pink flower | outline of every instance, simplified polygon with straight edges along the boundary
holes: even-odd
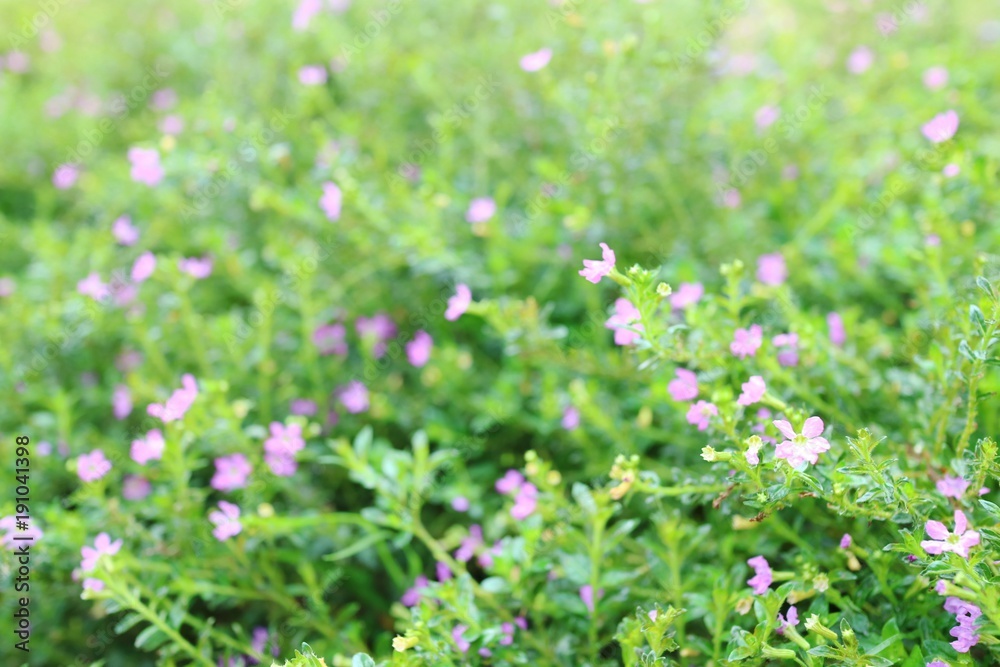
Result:
[[[579,271],[579,274],[592,283],[596,284],[600,281],[602,277],[609,275],[615,266],[616,260],[615,253],[610,249],[606,243],[601,242],[599,245],[602,249],[602,260],[583,260],[584,269]]]
[[[305,442],[302,436],[302,427],[298,424],[285,425],[280,422],[274,421],[269,426],[271,436],[264,441],[264,448],[267,453],[281,455],[293,455],[305,448]]]
[[[97,272],[93,272],[84,279],[77,283],[77,290],[81,295],[88,296],[95,300],[100,301],[105,299],[110,296],[110,289],[108,285],[103,282]]]
[[[473,524],[469,529],[469,535],[463,539],[459,547],[454,554],[455,559],[460,562],[467,562],[484,546],[482,528],[477,524]]]
[[[125,499],[131,501],[141,500],[147,497],[151,492],[151,484],[147,479],[139,475],[126,475],[123,480],[122,490],[122,494]]]
[[[643,325],[638,322],[641,316],[639,311],[628,299],[618,298],[615,302],[615,313],[609,317],[605,324],[606,328],[614,330],[614,340],[617,345],[624,346],[631,345],[642,337],[640,331],[644,330]]]
[[[220,541],[224,541],[238,534],[242,531],[242,525],[239,520],[241,512],[237,505],[224,501],[219,501],[218,505],[219,509],[209,513],[208,518],[216,527],[213,531],[213,535]]]
[[[146,434],[144,438],[133,440],[131,444],[130,455],[135,462],[141,465],[145,465],[151,460],[161,460],[165,447],[165,441],[161,432],[159,429],[153,429]]]
[[[322,11],[322,0],[302,0],[296,9],[293,15],[292,25],[294,30],[301,31],[307,29],[312,19]]]
[[[357,380],[352,380],[349,384],[342,388],[339,395],[340,401],[347,411],[353,414],[356,414],[367,411],[369,407],[369,393],[365,385]]]
[[[444,316],[446,320],[452,321],[456,320],[467,311],[472,299],[471,291],[467,285],[463,284],[456,284],[456,294],[448,299],[447,309]]]
[[[14,293],[16,286],[14,280],[8,277],[0,278],[0,298],[5,298],[10,296]]]
[[[776,420],[771,423],[779,430],[786,440],[777,445],[776,454],[777,458],[786,460],[793,468],[800,469],[804,468],[807,463],[816,464],[820,453],[830,450],[830,444],[825,438],[821,437],[824,430],[824,422],[817,416],[812,416],[805,421],[801,434],[796,434],[790,423],[784,420]]]
[[[689,370],[678,367],[675,371],[675,378],[669,382],[667,389],[674,401],[688,401],[697,397],[698,393],[698,388],[697,375],[693,372]]]
[[[734,209],[738,208],[741,204],[742,200],[740,192],[733,188],[729,188],[723,193],[721,203],[725,208]]]
[[[580,412],[575,406],[567,406],[564,411],[561,421],[561,424],[564,429],[570,431],[574,430],[579,427],[580,419]]]
[[[105,583],[101,580],[96,578],[89,577],[84,579],[82,586],[84,590],[90,590],[96,592],[102,591],[105,587]]]
[[[168,110],[177,104],[178,97],[175,91],[170,88],[166,88],[155,91],[152,95],[150,107],[158,111],[164,111]]]
[[[414,335],[413,339],[405,345],[407,357],[411,365],[419,368],[424,366],[428,362],[433,346],[433,338],[426,331],[418,330]]]
[[[759,438],[751,439],[747,450],[744,454],[744,458],[746,459],[747,463],[754,466],[759,465],[760,462],[759,457],[759,452],[763,445],[763,439]]]
[[[772,253],[760,256],[757,262],[758,266],[757,273],[757,277],[760,282],[767,285],[778,286],[784,283],[788,275],[786,264],[783,255],[779,253]]]
[[[465,625],[459,624],[452,629],[451,636],[459,651],[464,654],[468,651],[471,645],[463,636],[464,632],[469,628]]]
[[[755,576],[748,580],[747,583],[751,588],[755,594],[761,595],[766,593],[773,580],[773,574],[768,562],[763,556],[757,556],[747,560],[747,563],[755,570]]]
[[[439,582],[444,582],[453,578],[453,574],[447,564],[438,560],[435,565],[436,575]]]
[[[320,326],[314,331],[312,339],[317,348],[322,356],[334,354],[341,356],[347,355],[348,351],[347,345],[345,341],[346,331],[344,325],[339,323],[333,323]]]
[[[842,317],[837,312],[832,312],[828,314],[826,319],[829,333],[829,339],[832,344],[839,347],[843,345],[846,340],[846,331]]]
[[[138,229],[131,224],[131,219],[127,216],[121,216],[115,220],[112,226],[112,232],[118,242],[123,245],[128,246],[134,245],[137,242],[139,235]]]
[[[458,512],[467,512],[471,505],[470,501],[466,497],[462,496],[457,496],[452,500],[451,504],[453,509]]]
[[[762,330],[759,325],[755,324],[746,329],[742,328],[735,331],[733,340],[730,345],[731,352],[737,357],[742,358],[755,355],[762,343]]]
[[[787,611],[785,617],[778,613],[779,628],[775,631],[779,634],[784,634],[784,630],[789,627],[793,628],[798,625],[799,621],[797,609],[793,604]]]
[[[152,252],[147,251],[138,257],[133,265],[131,272],[132,281],[138,284],[143,282],[150,277],[155,269],[156,263],[156,259]]]
[[[34,546],[35,542],[43,537],[43,532],[36,526],[36,522],[28,520],[28,529],[22,530],[17,528],[18,519],[16,515],[8,515],[0,519],[0,531],[4,531],[0,538],[0,542],[10,550],[17,550],[20,545]]]
[[[293,455],[265,453],[264,459],[269,468],[275,476],[286,477],[290,477],[294,475],[297,469],[297,461]]]
[[[79,169],[77,165],[68,163],[59,165],[53,174],[52,181],[53,185],[58,189],[63,190],[70,188],[75,184],[79,176]]]
[[[685,309],[698,302],[704,293],[704,286],[700,283],[682,283],[679,287],[677,291],[672,293],[670,297],[671,309]]]
[[[741,385],[742,391],[737,400],[737,404],[741,406],[748,406],[760,401],[766,390],[766,385],[761,376],[751,376],[748,381]]]
[[[936,90],[946,85],[949,78],[948,70],[942,66],[935,66],[926,70],[923,75],[923,82],[926,87],[931,90]]]
[[[593,613],[595,609],[595,601],[593,587],[590,585],[585,585],[580,588],[579,593],[581,599],[590,613]],[[600,599],[604,593],[603,589],[600,589],[597,593],[597,599]]]
[[[505,495],[512,495],[521,487],[525,480],[522,474],[518,471],[513,469],[509,469],[502,478],[495,483],[495,488],[498,493]]]
[[[860,46],[853,50],[849,56],[847,62],[847,68],[850,73],[855,74],[860,74],[868,70],[874,62],[874,54],[867,46]]]
[[[757,110],[754,117],[754,120],[757,127],[762,130],[772,125],[780,116],[780,109],[772,105],[765,105]]]
[[[330,222],[339,220],[341,214],[342,200],[342,191],[334,182],[326,182],[322,184],[323,193],[319,201],[320,205]]]
[[[227,492],[242,488],[246,485],[246,481],[253,469],[246,456],[240,453],[230,455],[216,458],[214,462],[216,470],[210,482],[212,487],[223,492]]]
[[[520,67],[527,72],[533,72],[538,71],[545,67],[550,62],[552,55],[552,50],[548,48],[544,48],[539,51],[527,54],[520,59]]]
[[[978,621],[982,614],[982,610],[976,605],[956,597],[947,597],[943,608],[956,616],[957,626],[951,629],[949,634],[957,640],[950,643],[958,653],[966,653],[979,642],[980,636],[976,633]]]
[[[470,223],[480,223],[485,222],[494,216],[497,209],[495,201],[489,197],[476,198],[471,201],[466,213],[466,221]]]
[[[932,540],[921,541],[921,547],[929,554],[936,555],[949,551],[955,553],[964,558],[968,558],[970,547],[978,545],[980,541],[980,536],[978,532],[969,529],[967,518],[962,511],[956,510],[954,514],[955,528],[954,532],[949,532],[942,522],[928,520],[925,525],[925,530]]]
[[[125,419],[131,412],[133,407],[130,392],[127,386],[119,384],[115,388],[112,395],[113,413],[115,418],[119,420]]]
[[[146,149],[134,147],[128,150],[128,158],[131,163],[130,175],[132,180],[151,186],[155,186],[162,180],[164,173],[159,161],[160,157],[157,149]]]
[[[537,506],[537,500],[538,490],[532,483],[524,483],[519,489],[513,506],[510,511],[511,516],[516,520],[520,521],[525,519],[533,513]]]
[[[951,667],[947,662],[936,660],[929,663],[927,663],[926,667]]]
[[[203,258],[183,258],[178,261],[178,268],[183,272],[188,274],[196,279],[203,279],[211,275],[213,267],[213,260],[209,257]]]
[[[954,476],[947,476],[936,482],[936,488],[938,492],[947,497],[959,499],[963,497],[971,483],[960,477]]]
[[[168,115],[160,123],[159,128],[164,134],[171,135],[177,135],[184,129],[184,122],[181,116],[175,115]]]
[[[88,572],[94,569],[102,555],[112,556],[118,553],[123,543],[122,538],[112,542],[110,537],[107,532],[102,532],[96,538],[93,547],[85,546],[81,548],[82,561],[80,567],[82,571]]]
[[[298,75],[299,81],[304,85],[312,86],[324,84],[327,80],[327,72],[324,66],[320,65],[310,65],[299,68]]]
[[[942,174],[947,178],[953,178],[958,175],[962,171],[958,164],[948,163],[942,170]]]
[[[95,449],[88,453],[79,456],[77,460],[77,473],[81,480],[85,482],[90,482],[95,481],[101,478],[111,470],[112,466],[111,462],[107,460],[101,449]]]
[[[922,126],[921,130],[924,136],[933,143],[940,143],[951,139],[955,134],[959,126],[959,117],[956,111],[949,110],[935,116],[928,122]]]
[[[798,361],[797,344],[798,346],[798,336],[795,332],[794,333],[780,334],[772,338],[772,344],[776,347],[780,348],[777,355],[777,359],[780,365],[788,367],[797,365]]]
[[[686,416],[688,422],[693,425],[697,425],[699,431],[703,431],[708,428],[711,417],[718,415],[718,409],[714,404],[700,400],[691,406]]]
[[[291,401],[289,410],[292,415],[311,416],[315,415],[318,410],[317,404],[313,400],[299,398]]]
[[[182,378],[182,388],[175,390],[169,399],[163,404],[150,404],[147,408],[147,413],[152,416],[160,418],[165,423],[182,419],[193,403],[198,394],[195,378],[190,374],[185,374]]]
[[[404,606],[411,607],[415,606],[419,603],[421,596],[421,592],[428,587],[429,581],[425,575],[419,575],[415,580],[413,586],[405,591],[400,600]]]
[[[841,549],[847,549],[851,546],[852,542],[852,538],[850,534],[845,533],[840,540],[839,545]]]

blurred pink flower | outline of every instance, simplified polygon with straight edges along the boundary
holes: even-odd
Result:
[[[324,66],[320,65],[310,65],[299,68],[298,75],[299,81],[304,85],[312,86],[324,84],[327,80],[327,72]]]
[[[495,201],[489,197],[480,197],[472,200],[466,213],[466,221],[470,223],[480,223],[485,222],[494,216],[497,209]]]
[[[457,320],[460,316],[466,312],[471,302],[471,292],[468,286],[464,284],[456,284],[456,294],[448,299],[447,308],[445,315],[445,319],[452,321]]]
[[[131,224],[131,219],[127,216],[121,216],[114,221],[112,228],[112,233],[120,244],[127,246],[133,245],[137,242],[139,235],[138,229]]]
[[[783,284],[787,278],[788,272],[784,258],[781,253],[772,253],[759,256],[757,263],[757,277],[760,282],[767,285],[776,286]]]
[[[866,46],[859,46],[852,51],[847,60],[847,68],[850,73],[855,74],[861,74],[868,70],[874,62],[874,53]]]
[[[538,490],[532,483],[524,483],[518,490],[513,506],[510,511],[511,516],[516,520],[520,521],[525,519],[533,513],[537,506],[537,502]]]
[[[97,272],[93,272],[84,279],[77,283],[77,291],[82,295],[91,297],[92,299],[100,301],[110,296],[110,290],[107,284],[104,283]]]
[[[37,526],[37,521],[28,521],[28,526],[26,530],[22,530],[17,528],[19,520],[16,515],[9,515],[0,518],[0,542],[7,548],[11,550],[15,550],[21,545],[33,546],[35,542],[43,537],[44,533]],[[15,541],[15,537],[20,538]]]
[[[132,411],[133,406],[129,389],[126,385],[119,384],[115,386],[112,396],[113,415],[116,419],[121,420],[125,419]]]
[[[218,505],[219,509],[209,513],[208,518],[216,527],[213,531],[213,535],[220,541],[224,541],[238,534],[242,531],[242,525],[239,520],[241,512],[238,506],[226,501],[219,501]]]
[[[134,282],[138,284],[143,282],[150,277],[155,269],[156,263],[155,255],[148,251],[138,257],[132,266],[131,277]]]
[[[606,328],[614,330],[614,341],[617,345],[624,346],[631,345],[642,337],[639,332],[643,331],[643,325],[639,323],[640,313],[628,299],[618,298],[615,302],[615,313],[609,317],[605,324]]]
[[[151,492],[151,484],[146,478],[139,475],[126,475],[123,480],[122,489],[123,498],[130,501],[134,501],[141,500],[149,496]]]
[[[59,165],[56,169],[52,178],[52,182],[55,187],[62,190],[72,187],[78,179],[80,171],[77,165],[68,163]]]
[[[178,268],[183,272],[188,274],[196,279],[203,279],[211,275],[213,268],[213,261],[210,256],[202,258],[183,258],[178,261]]]
[[[704,293],[704,286],[700,283],[681,283],[677,291],[673,292],[670,297],[671,309],[685,309],[698,302]]]
[[[971,483],[965,480],[961,477],[947,475],[936,482],[936,490],[944,496],[959,499],[963,497]]]
[[[748,406],[760,401],[766,390],[766,386],[762,376],[750,376],[749,380],[741,385],[742,392],[737,400],[737,404],[741,406]]]
[[[161,460],[165,447],[165,442],[162,433],[159,429],[153,429],[146,434],[145,437],[133,440],[131,444],[130,455],[133,460],[140,465],[144,465],[151,460]]]
[[[844,534],[841,539],[838,546],[842,549],[847,549],[851,546],[852,542],[852,538],[850,534]]]
[[[699,431],[703,431],[707,429],[709,425],[711,416],[718,416],[718,408],[713,404],[700,399],[697,403],[691,405],[687,413],[686,418],[689,423],[697,426]]]
[[[355,414],[367,411],[369,407],[369,394],[368,390],[364,384],[357,380],[352,380],[349,384],[342,388],[339,393],[340,402],[350,413]]]
[[[246,481],[252,471],[252,467],[246,456],[240,453],[235,453],[228,456],[219,457],[214,460],[215,472],[210,483],[214,489],[224,492],[229,492],[246,486]]]
[[[698,393],[698,388],[697,375],[688,369],[678,368],[675,371],[675,378],[670,381],[667,388],[674,401],[688,401],[697,397]]]
[[[176,390],[164,404],[150,404],[147,408],[147,413],[152,416],[160,418],[165,423],[182,419],[193,403],[198,394],[197,386],[193,375],[185,374],[182,378],[182,387]]]
[[[949,74],[947,69],[942,66],[934,66],[926,70],[923,75],[923,82],[926,87],[931,90],[936,90],[945,86],[949,79]]]
[[[320,354],[324,356],[334,354],[341,356],[345,356],[348,352],[348,348],[345,340],[346,330],[343,324],[339,323],[333,323],[319,326],[314,332],[312,339],[318,349]]]
[[[123,544],[123,539],[112,541],[108,533],[102,532],[96,538],[93,547],[85,545],[81,549],[82,560],[80,565],[81,571],[88,572],[95,568],[101,556],[112,556],[118,553]]]
[[[408,360],[410,364],[416,367],[423,367],[428,362],[433,346],[433,338],[426,331],[418,330],[414,335],[413,339],[407,343],[405,347]]]
[[[552,50],[548,48],[544,48],[539,51],[527,54],[520,59],[520,67],[527,72],[535,72],[547,66],[551,59],[552,55]]]
[[[831,312],[826,317],[830,342],[834,345],[839,347],[843,345],[846,340],[846,332],[842,317],[836,312]]]
[[[130,177],[135,181],[150,186],[156,186],[163,178],[164,172],[160,164],[159,152],[155,149],[148,149],[133,147],[128,150],[128,158],[131,163]]]
[[[567,406],[564,410],[560,425],[566,430],[571,431],[579,427],[580,419],[580,413],[578,409],[573,406]]]
[[[292,24],[293,29],[297,31],[302,31],[307,29],[312,19],[322,11],[322,0],[302,0],[296,9],[293,15]]]
[[[924,136],[933,143],[940,143],[951,139],[955,134],[959,126],[959,117],[956,111],[949,110],[935,116],[922,126],[921,130]]]
[[[323,192],[319,203],[325,214],[330,221],[335,221],[339,220],[341,214],[342,200],[342,191],[334,182],[326,182],[322,184]]]
[[[780,110],[778,107],[771,105],[765,105],[757,110],[754,117],[754,120],[757,127],[762,130],[772,125],[780,116]]]
[[[609,275],[614,268],[616,263],[616,257],[614,251],[610,249],[606,243],[602,242],[598,245],[602,248],[602,260],[583,260],[584,268],[577,273],[592,283],[597,284],[605,276]]]
[[[593,613],[595,609],[595,600],[593,588],[591,585],[585,585],[580,588],[579,593],[581,599],[590,613]],[[597,597],[598,601],[603,596],[604,592],[601,588],[597,593]]]
[[[742,358],[755,355],[762,343],[762,330],[759,325],[754,324],[747,328],[743,328],[737,329],[734,333],[734,338],[730,345],[731,352],[737,357]]]
[[[101,449],[96,449],[86,454],[80,455],[77,459],[77,473],[81,480],[85,482],[90,482],[95,481],[101,478],[111,470],[112,466],[111,462],[107,460]]]
[[[958,164],[952,163],[948,163],[942,170],[942,174],[947,178],[952,178],[960,174],[961,169]]]

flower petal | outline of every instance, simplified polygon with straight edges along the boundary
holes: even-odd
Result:
[[[941,542],[931,541],[921,541],[921,546],[928,554],[937,555],[942,553],[945,543]]]
[[[968,527],[968,522],[964,513],[960,510],[956,510],[954,514],[955,526],[955,534],[958,535],[965,533]]]
[[[816,415],[806,420],[803,426],[802,434],[808,438],[815,438],[823,434],[824,428],[824,423],[822,419]]]
[[[784,420],[775,420],[771,423],[788,439],[791,440],[795,438],[795,432],[790,423]]]
[[[925,525],[925,530],[930,537],[936,540],[945,540],[950,534],[945,525],[940,522],[932,520],[928,520]]]

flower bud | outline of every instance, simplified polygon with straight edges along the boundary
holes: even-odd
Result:
[[[839,639],[836,633],[831,629],[822,624],[818,615],[812,614],[805,622],[805,628],[809,631],[831,640],[836,641]]]

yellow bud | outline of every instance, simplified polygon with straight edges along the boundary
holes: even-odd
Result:
[[[547,473],[546,480],[548,484],[554,486],[558,485],[561,481],[561,472],[554,470],[552,470]]]
[[[403,652],[418,645],[418,639],[415,637],[396,636],[392,642],[393,649],[398,652]]]
[[[264,502],[260,504],[257,509],[257,514],[263,518],[268,518],[273,517],[275,513],[273,506],[269,503]]]

